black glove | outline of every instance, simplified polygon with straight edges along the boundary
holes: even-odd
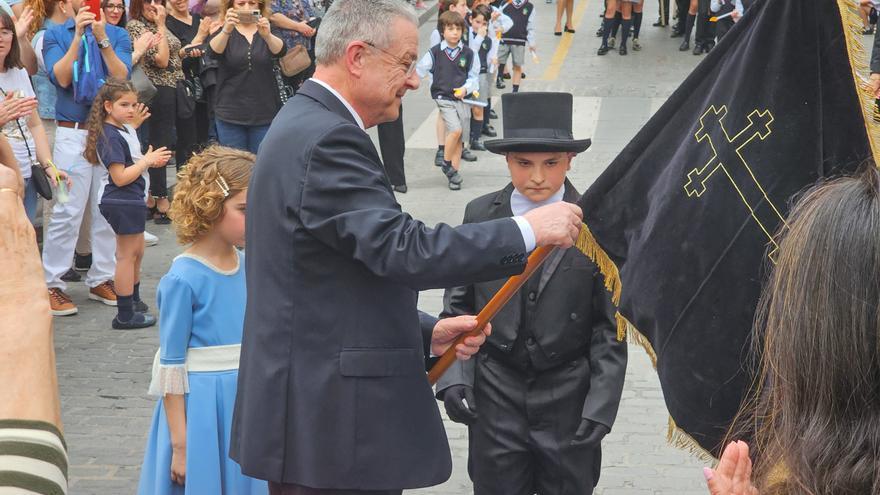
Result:
[[[583,417],[575,434],[574,442],[598,446],[601,441],[611,430],[603,424],[584,418]]]
[[[467,425],[471,425],[478,419],[473,392],[473,388],[466,385],[455,385],[447,388],[444,392],[443,399],[447,414],[452,421]]]

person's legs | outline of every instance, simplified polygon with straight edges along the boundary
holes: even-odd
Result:
[[[496,83],[496,88],[502,89],[506,86],[503,81],[503,72],[505,68],[506,64],[511,52],[511,46],[502,42],[499,46],[498,53],[497,55],[499,64],[498,69]]]
[[[609,50],[609,39],[611,32],[614,19],[617,13],[617,8],[618,0],[606,0],[606,8],[605,15],[603,19],[602,36],[602,43],[598,51],[598,55],[605,55]]]
[[[248,150],[248,139],[246,130],[242,126],[224,121],[218,118],[216,124],[219,144],[230,147],[243,150]]]
[[[38,197],[33,177],[25,179],[25,189],[23,201],[25,211],[29,221],[34,224],[36,220]]]
[[[622,55],[627,55],[627,42],[629,38],[632,21],[632,12],[633,4],[628,1],[623,1],[621,4],[622,26],[621,39],[621,44],[618,52]]]
[[[566,16],[565,28],[571,30],[573,29],[573,6],[574,0],[560,0],[565,2],[565,18]]]
[[[143,251],[143,234],[134,234],[130,235],[117,235],[115,282],[118,300],[117,311],[117,320],[125,322],[131,320],[134,312],[133,305],[133,294],[135,279],[135,268],[137,264],[138,250]]]
[[[257,126],[246,126],[248,143],[246,149],[252,153],[257,154],[260,145],[269,129],[270,125],[261,125]]]
[[[525,58],[526,47],[521,45],[520,46],[516,46],[511,49],[513,57],[513,71],[512,84],[513,92],[518,92],[521,83]]]
[[[53,156],[69,175],[71,182],[68,201],[62,204],[56,200],[48,226],[44,229],[43,256],[42,254],[45,281],[48,288],[66,289],[66,284],[60,279],[70,268],[77,237],[92,185],[92,169],[97,167],[86,162],[82,156],[85,140],[86,131],[64,128],[58,128]]]
[[[176,119],[177,139],[175,155],[176,170],[181,170],[188,160],[198,149],[198,118],[195,112],[189,119]]]
[[[113,230],[99,210],[100,198],[103,183],[105,183],[108,173],[104,167],[92,166],[92,170],[90,197],[90,206],[92,221],[90,236],[92,245],[92,264],[86,275],[85,282],[91,289],[113,279],[115,270],[115,256],[116,240]]]
[[[633,22],[633,50],[640,50],[641,46],[639,42],[639,39],[643,16],[643,12],[644,0],[640,0],[639,3],[633,5],[633,12],[632,16]]]
[[[556,8],[556,20],[554,32],[557,34],[561,34],[562,30],[562,18],[564,11],[566,7],[566,0],[558,0]]]
[[[405,139],[402,118],[403,111],[401,106],[399,112],[399,117],[395,121],[381,124],[377,126],[380,150],[383,164],[389,179],[392,185],[397,187],[406,186],[406,181],[404,168]]]
[[[435,165],[442,166],[445,155],[445,144],[446,134],[445,126],[442,115],[438,114],[436,124],[436,132],[438,147],[437,155],[435,158]]]
[[[166,147],[173,152],[175,145],[174,124],[176,120],[176,89],[164,86],[157,86],[157,92],[150,105],[151,112],[148,143],[155,149]],[[162,223],[167,223],[164,217],[170,207],[170,203],[168,199],[167,174],[165,167],[149,168],[151,194],[156,200],[156,210]]]

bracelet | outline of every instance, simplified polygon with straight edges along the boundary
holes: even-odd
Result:
[[[5,192],[10,192],[16,195],[17,196],[19,195],[19,191],[15,189],[9,188],[3,187],[5,188],[0,188],[0,193]]]

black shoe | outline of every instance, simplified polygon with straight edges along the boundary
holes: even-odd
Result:
[[[600,26],[600,27],[596,32],[596,37],[600,37],[601,38],[604,34],[604,26]]]
[[[65,274],[61,276],[61,280],[67,282],[78,282],[82,281],[81,275],[73,269],[71,267]]]
[[[137,300],[139,301],[133,301],[133,308],[135,312],[142,313],[146,313],[150,310],[149,309],[148,305],[141,300]]]
[[[566,28],[568,27],[564,28],[564,29],[566,33],[575,34],[576,32],[577,31],[571,28]]]
[[[487,151],[486,147],[485,147],[481,141],[478,140],[474,141],[473,139],[470,143],[470,149],[476,151]]]
[[[560,31],[554,31],[554,35],[557,36],[562,36],[562,32]]]
[[[522,72],[521,75],[521,79],[525,79],[527,77],[525,72]]]
[[[406,185],[394,185],[393,188],[394,191],[397,192],[404,194],[407,193],[408,189]]]
[[[620,48],[619,49],[619,54],[622,56],[626,56],[628,53],[627,47],[625,44],[621,44]]]
[[[450,166],[445,165],[442,169],[443,172],[446,176],[450,184],[460,185],[463,181],[459,173],[455,169]]]
[[[679,51],[683,51],[681,52],[687,51],[690,49],[690,45],[688,40],[684,40],[681,44],[679,48]]]
[[[435,155],[435,159],[434,164],[435,166],[442,167],[444,163],[444,151],[438,149]]]
[[[112,328],[120,330],[125,330],[140,329],[150,327],[156,325],[156,318],[153,316],[145,313],[135,312],[132,318],[127,321],[120,321],[117,315],[112,322]]]
[[[597,54],[597,55],[602,56],[607,54],[610,50],[610,49],[607,45],[603,45],[598,49]]]
[[[497,137],[497,133],[494,127],[490,125],[485,125],[481,131],[481,134],[488,137]]]
[[[862,34],[865,35],[872,35],[875,33],[875,29],[872,25],[871,27],[865,28],[862,30]]]
[[[695,45],[693,51],[693,55],[701,55],[704,51],[704,45],[701,43],[695,43]]]
[[[684,32],[681,31],[676,28],[674,28],[670,37],[673,38],[677,38],[682,37],[684,36]]]
[[[489,112],[489,118],[492,119],[498,119],[498,116],[494,109],[490,109]]]
[[[658,21],[654,23],[653,24],[654,27],[666,27],[667,25],[668,24],[661,19],[658,19]]]
[[[470,162],[474,162],[478,160],[477,156],[472,153],[467,149],[463,149],[462,151],[461,158],[466,161]]]
[[[506,84],[500,79],[497,79],[496,84],[496,88],[499,89],[504,89],[506,88]]]
[[[715,43],[713,42],[711,43],[704,44],[703,49],[704,53],[708,53],[715,47]]]
[[[511,79],[511,75],[508,71],[508,73],[503,73],[502,76],[503,79],[507,80]]]
[[[77,271],[84,272],[89,270],[92,264],[92,253],[81,255],[77,253],[74,258],[74,269]]]
[[[153,218],[154,223],[157,225],[167,225],[172,223],[166,212],[157,211]]]

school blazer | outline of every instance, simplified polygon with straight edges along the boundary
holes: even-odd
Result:
[[[429,486],[445,481],[451,473],[451,458],[441,418],[425,373],[425,360],[434,320],[416,311],[418,291],[498,278],[522,272],[527,257],[517,223],[508,218],[453,228],[442,224],[430,228],[401,211],[372,142],[338,98],[318,84],[309,80],[278,114],[262,144],[249,187],[246,262],[248,295],[230,454],[241,466],[244,474],[261,479],[327,489],[386,490]]]

